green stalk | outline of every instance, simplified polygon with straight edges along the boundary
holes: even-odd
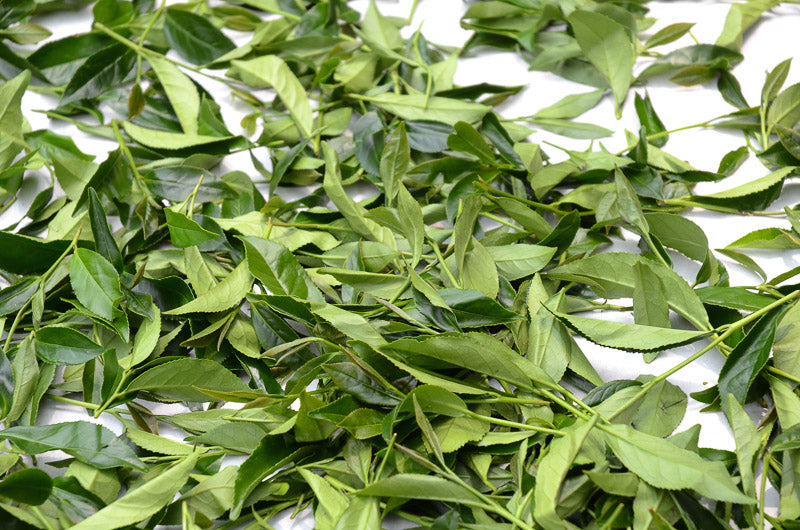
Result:
[[[562,436],[566,434],[564,431],[543,427],[511,421],[484,415],[475,412],[468,409],[463,411],[466,415],[486,422],[518,429],[532,431],[547,434]]]
[[[143,178],[138,169],[134,158],[130,150],[127,146],[120,132],[117,120],[112,120],[111,125],[121,150],[128,161],[130,167],[135,179],[137,186],[150,204],[157,209],[161,209],[162,207],[152,196],[147,188]]]
[[[743,318],[728,327],[723,333],[719,335],[710,343],[699,351],[673,367],[643,384],[638,392],[617,410],[609,419],[613,419],[623,412],[629,407],[646,395],[649,390],[654,386],[695,361],[713,349],[734,333],[748,324],[758,319],[769,311],[786,303],[796,298],[800,291],[794,291],[794,292]]]

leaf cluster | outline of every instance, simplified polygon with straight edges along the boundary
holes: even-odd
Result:
[[[732,73],[745,31],[778,2],[750,1],[732,5],[718,42],[656,51],[691,32],[687,22],[652,31],[647,2],[490,1],[470,3],[461,22],[472,34],[461,50],[430,43],[419,30],[403,38],[406,21],[383,15],[373,1],[362,14],[341,1],[246,0],[159,5],[151,0],[99,0],[92,5],[92,30],[35,45],[50,32],[36,23],[39,13],[83,7],[86,1],[11,0],[0,5],[0,203],[3,212],[39,185],[23,216],[0,230],[0,421],[0,510],[10,527],[84,530],[182,525],[182,529],[265,528],[278,512],[311,508],[317,529],[378,528],[388,515],[425,528],[758,528],[797,528],[800,403],[800,322],[794,268],[770,280],[747,250],[800,247],[800,218],[794,209],[766,213],[800,163],[798,85],[783,88],[789,60],[767,74],[759,105],[749,106]],[[670,136],[643,86],[664,75],[681,86],[716,82],[721,96],[738,110],[699,126],[741,130],[747,144],[725,155],[716,171],[701,171],[664,150]],[[591,87],[519,119],[505,119],[495,108],[524,87],[489,84],[454,85],[458,59],[488,47],[515,51],[532,66]],[[699,425],[677,433],[690,398],[667,378],[707,353],[726,357],[717,384],[691,397],[724,414],[734,435],[736,451],[699,448]],[[613,131],[574,120],[606,99],[634,107],[641,126],[619,154],[592,145],[555,161],[528,136],[538,128],[576,139],[600,139]],[[586,341],[653,359],[662,351],[694,345],[686,360],[660,375],[604,382],[582,349]],[[756,230],[721,249],[711,249],[703,229],[680,213],[699,207],[726,215],[783,215],[791,227]],[[21,101],[28,90],[48,96],[46,115],[114,145],[104,157],[89,155],[70,136],[29,128]],[[694,193],[697,182],[721,182],[736,172],[751,152],[764,164],[763,176],[713,194]],[[723,256],[761,277],[757,286],[732,286]],[[83,420],[52,423],[44,410],[57,406],[83,410]],[[781,492],[778,516],[764,514],[766,481]],[[673,270],[673,260],[691,260],[697,273],[689,282]],[[743,407],[768,402],[768,415],[756,426]],[[255,171],[225,170],[227,160],[248,156]],[[634,252],[606,252],[611,243],[626,239],[639,243]],[[245,111],[234,131],[230,97]],[[640,58],[652,59],[637,77],[632,74]],[[36,459],[58,449],[57,459]]]

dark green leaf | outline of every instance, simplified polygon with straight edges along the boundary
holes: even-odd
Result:
[[[102,318],[113,321],[113,310],[118,304],[122,297],[119,275],[112,265],[98,253],[85,249],[78,248],[70,261],[69,273],[72,287],[79,301],[90,310]]]
[[[144,465],[135,455],[131,448],[104,426],[82,421],[36,426],[16,426],[0,431],[0,439],[8,440],[29,454],[37,454],[54,450],[61,450],[90,465],[103,469],[122,467],[140,469],[145,469]]]
[[[61,365],[77,365],[82,364],[102,354],[103,348],[78,331],[70,328],[53,326],[49,326],[39,330],[35,336],[35,346],[38,357],[46,362]]]
[[[767,362],[774,340],[779,318],[785,308],[779,307],[772,310],[761,318],[750,330],[742,341],[732,350],[720,372],[719,381],[720,395],[725,396],[731,394],[741,403],[745,402],[749,389]]]
[[[96,251],[112,264],[117,270],[121,270],[123,266],[123,260],[121,254],[108,226],[106,219],[106,214],[94,189],[90,187],[89,191],[90,201],[89,212],[92,231],[95,241]]]
[[[93,99],[103,94],[111,88],[122,84],[128,77],[134,66],[136,57],[135,53],[122,44],[114,44],[93,54],[77,69],[64,90],[60,102],[61,106],[89,99]]]
[[[214,401],[212,397],[201,391],[205,390],[221,392],[246,391],[250,388],[239,378],[216,362],[206,359],[182,359],[161,364],[150,369],[132,380],[125,390],[129,392],[137,392],[142,391],[169,400],[182,401]]]
[[[218,238],[221,235],[205,229],[195,221],[187,217],[184,213],[175,211],[170,209],[165,209],[164,212],[169,230],[170,234],[170,238],[174,246],[180,248],[184,248],[199,245]]]
[[[190,12],[175,8],[168,8],[166,12],[164,23],[164,33],[170,45],[184,58],[195,64],[207,64],[235,48],[233,42],[212,25],[207,18]]]
[[[41,505],[49,498],[53,488],[53,480],[48,474],[39,469],[32,468],[17,471],[4,478],[0,483],[0,495],[15,501],[30,505]]]

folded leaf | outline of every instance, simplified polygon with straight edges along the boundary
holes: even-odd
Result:
[[[610,321],[581,317],[559,313],[553,314],[575,332],[595,343],[604,346],[634,352],[660,351],[692,343],[708,336],[710,332],[700,332]]]
[[[639,432],[626,425],[612,425],[604,426],[606,442],[625,466],[653,487],[673,490],[682,489],[692,489],[707,497],[723,501],[744,504],[754,504],[755,500],[740,491],[726,469],[722,462],[705,460],[695,453],[678,447],[666,440]]]

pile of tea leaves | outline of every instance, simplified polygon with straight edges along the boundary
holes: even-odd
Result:
[[[317,529],[378,529],[385,524],[437,529],[651,529],[800,528],[800,311],[796,268],[768,278],[758,263],[760,248],[795,253],[800,246],[800,210],[769,210],[800,166],[800,85],[785,86],[790,59],[766,73],[759,102],[747,102],[733,73],[747,30],[780,1],[753,0],[731,4],[718,40],[659,51],[691,33],[692,23],[664,24],[648,15],[648,1],[491,0],[471,3],[459,23],[472,34],[460,49],[437,44],[409,25],[418,2],[408,2],[409,20],[383,15],[373,1],[359,12],[342,0],[196,0],[186,4],[139,0],[2,0],[0,15],[0,212],[24,210],[0,230],[0,474],[0,520],[4,529],[101,530],[179,525],[184,529],[269,528],[275,514],[311,512]],[[649,83],[714,86],[733,111],[703,124],[706,136],[735,131],[740,147],[723,156],[716,171],[701,170],[668,152],[668,132],[645,89]],[[588,92],[568,96],[526,118],[507,119],[495,109],[526,87],[483,83],[458,87],[453,80],[460,59],[499,51],[515,53],[531,67],[587,86]],[[663,351],[692,344],[683,360],[661,374],[604,382],[578,344],[586,341],[652,360]],[[682,214],[703,209],[721,217],[772,216],[780,226],[752,231],[722,249],[711,249],[702,228]],[[609,152],[599,140],[614,131],[576,119],[603,101],[634,109],[640,121],[621,152]],[[698,447],[700,425],[676,433],[690,399],[724,415],[735,441],[735,451]],[[667,379],[705,355],[725,358],[716,383],[690,397]],[[92,18],[91,31],[54,39],[44,25],[76,9]],[[23,97],[45,97],[47,118],[82,134],[31,129]],[[585,142],[582,151],[530,142],[538,130]],[[751,156],[762,170],[734,186],[725,182]],[[731,286],[726,263],[749,269],[753,285]],[[88,134],[114,147],[97,158],[80,145]],[[229,156],[247,156],[253,169],[224,171]],[[674,272],[676,259],[695,263],[694,279]],[[82,412],[77,421],[58,421],[53,407]],[[626,252],[607,252],[614,241],[633,241]],[[769,493],[780,497],[778,510],[764,507]],[[718,182],[715,194],[695,189]]]

